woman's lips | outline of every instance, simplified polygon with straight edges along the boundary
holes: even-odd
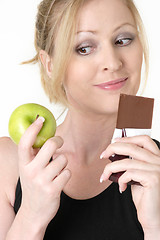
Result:
[[[117,90],[122,88],[125,84],[128,79],[129,78],[121,78],[119,79],[118,79],[107,82],[100,84],[95,85],[95,86],[100,88],[104,90]]]

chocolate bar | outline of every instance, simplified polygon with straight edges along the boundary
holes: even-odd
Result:
[[[118,137],[123,137],[141,135],[150,135],[152,124],[153,111],[154,103],[154,99],[150,98],[135,96],[123,94],[121,94],[120,97],[118,111],[116,127],[113,138]],[[117,154],[108,158],[113,162],[114,161],[121,160],[125,158],[129,158],[129,156],[117,155]],[[116,182],[118,182],[119,177],[125,172],[120,172],[118,173],[114,173],[110,176],[110,180]],[[127,184],[131,185],[132,184],[136,184],[140,184],[134,181],[131,181]]]
[[[127,128],[146,129],[151,129],[152,125],[152,117],[153,113],[154,99],[152,98],[148,98],[136,96],[121,94],[120,97],[119,103],[119,107],[117,121],[116,128],[121,129]]]

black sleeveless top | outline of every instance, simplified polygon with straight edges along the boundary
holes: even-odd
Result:
[[[63,192],[61,194],[61,198],[60,207],[55,217],[51,221],[48,226],[45,233],[44,240],[56,239],[57,240],[116,240],[120,239],[125,240],[144,240],[144,235],[143,230],[137,218],[137,213],[132,199],[131,190],[130,186],[127,187],[126,191],[121,194],[119,192],[119,188],[117,183],[112,183],[107,189],[98,195],[90,199],[84,200],[77,200],[73,199],[68,196]],[[14,208],[16,214],[21,204],[22,193],[21,188],[20,181],[19,179],[16,190],[16,195]],[[159,142],[156,142],[158,146],[159,146]]]
[[[118,184],[112,183],[107,189],[97,196],[90,199],[84,200],[76,200],[69,197],[62,191],[61,198],[61,202],[60,207],[57,214],[49,224],[44,237],[45,240],[55,239],[58,240],[116,240],[120,239],[127,240],[144,240],[143,231],[140,224],[137,219],[137,215],[136,211],[131,195],[131,190],[129,185],[127,189],[123,194],[119,194]],[[21,190],[20,181],[18,181],[16,192],[16,198],[14,208],[16,214],[20,206],[22,194]]]

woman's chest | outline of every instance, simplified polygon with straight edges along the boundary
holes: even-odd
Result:
[[[74,199],[89,199],[94,197],[98,195],[106,189],[108,188],[108,186],[112,183],[109,181],[105,181],[107,182],[100,183],[100,178],[102,173],[104,169],[104,166],[89,167],[75,166],[68,165],[67,168],[69,168],[71,172],[71,177],[69,181],[65,187],[63,191],[69,196]]]
[[[48,227],[44,239],[52,239],[51,237],[56,236],[56,240],[73,240],[114,240],[121,239],[126,240],[130,239],[131,240],[143,240],[143,231],[137,219],[136,212],[132,200],[130,196],[130,191],[127,191],[123,197],[121,195],[118,191],[118,186],[115,184],[111,184],[108,189],[93,198],[86,200],[76,200],[68,197],[63,191],[61,197],[61,202],[59,210],[56,216],[51,222]]]

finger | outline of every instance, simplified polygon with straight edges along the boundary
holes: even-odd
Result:
[[[133,158],[136,159],[143,161],[150,162],[148,163],[156,164],[160,165],[160,157],[145,149],[135,144],[126,142],[115,142],[117,143],[110,144],[106,150],[102,153],[103,158],[108,158],[114,154],[123,155],[128,156],[128,155]]]
[[[160,166],[158,165],[151,164],[146,162],[143,162],[138,160],[132,159],[128,159],[128,158],[123,160],[117,161],[107,164],[103,172],[103,180],[108,180],[112,173],[125,172],[123,171],[133,170],[137,170],[154,171],[159,171],[160,173]]]
[[[114,139],[114,142],[119,142],[130,143],[135,144],[142,148],[146,149],[156,155],[160,156],[160,151],[157,145],[149,136],[145,135],[141,136],[127,137],[126,137]]]
[[[58,136],[48,139],[42,147],[40,151],[38,153],[34,159],[33,164],[34,164],[38,166],[40,167],[38,168],[43,168],[47,166],[49,162],[53,155],[54,153],[55,155],[56,150],[62,147],[63,143],[63,139],[61,137]]]
[[[152,172],[143,170],[134,170],[132,169],[127,171],[121,175],[118,181],[119,185],[119,189],[120,188],[122,192],[126,189],[127,183],[131,181],[139,182],[143,187],[152,188],[154,186],[159,186],[160,182],[160,174],[156,172]]]
[[[44,175],[47,180],[47,181],[51,181],[57,177],[58,176],[59,176],[62,171],[66,167],[68,162],[65,156],[63,155],[59,155],[61,156],[58,156],[55,160],[51,161],[45,169],[44,171]]]
[[[61,192],[64,188],[67,183],[71,177],[71,171],[68,169],[63,170],[60,174],[61,175],[59,175],[54,179],[53,184],[53,188],[56,188],[57,193],[60,194]]]
[[[45,120],[43,117],[39,117],[35,122],[30,125],[21,138],[20,143],[19,141],[18,151],[19,157],[23,164],[27,164],[33,159],[31,159],[33,151],[32,152],[32,147],[35,141],[37,136],[41,129]]]

